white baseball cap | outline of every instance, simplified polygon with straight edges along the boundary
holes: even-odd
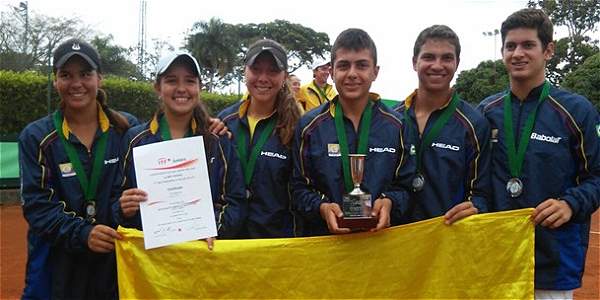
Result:
[[[183,51],[178,51],[176,52],[172,52],[167,54],[160,58],[157,64],[156,69],[156,76],[157,78],[167,70],[171,66],[174,61],[180,57],[187,58],[190,63],[191,61],[192,68],[196,75],[200,76],[200,69],[199,65],[197,61],[190,53]]]
[[[321,59],[317,59],[312,63],[311,68],[313,70],[317,69],[319,67],[330,64],[330,62],[329,60]]]

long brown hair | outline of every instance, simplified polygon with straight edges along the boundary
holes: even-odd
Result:
[[[288,82],[288,80],[284,80],[283,86],[279,91],[276,97],[275,106],[277,113],[277,118],[276,129],[282,144],[289,147],[293,138],[295,126],[300,118],[301,112],[297,102],[294,97]]]

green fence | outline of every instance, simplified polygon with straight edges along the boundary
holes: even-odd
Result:
[[[4,135],[0,137],[0,188],[15,188],[19,186],[19,174],[18,151],[18,145],[16,141],[16,136],[12,135],[10,136]]]

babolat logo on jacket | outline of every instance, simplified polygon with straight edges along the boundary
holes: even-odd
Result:
[[[551,143],[558,144],[562,138],[561,137],[547,136],[542,134],[538,134],[534,132],[531,135],[531,139],[537,140],[540,141],[547,142]]]
[[[498,128],[498,140],[494,147],[492,161],[494,166],[492,179],[495,202],[498,210],[505,210],[537,207],[541,202],[551,198],[564,200],[568,203],[573,213],[570,221],[555,229],[536,225],[535,280],[535,289],[564,290],[571,290],[581,286],[581,275],[583,271],[589,235],[590,217],[600,204],[600,147],[597,130],[597,125],[600,118],[594,106],[585,98],[551,86],[548,95],[539,106],[522,165],[522,173],[519,177],[523,184],[523,194],[513,198],[508,195],[506,189],[507,181],[512,177],[509,172],[506,134],[504,130],[504,102],[507,91],[486,98],[477,108],[484,113],[492,128]],[[523,101],[510,94],[514,133],[516,142],[520,137],[521,131],[529,115],[536,107],[543,85],[533,89]]]

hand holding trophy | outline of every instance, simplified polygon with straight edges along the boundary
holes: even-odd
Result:
[[[378,220],[372,216],[372,195],[361,190],[360,185],[363,179],[366,154],[349,154],[351,177],[355,188],[350,193],[343,195],[343,204],[342,206],[343,216],[338,219],[338,226],[341,228],[349,228],[353,231],[361,231],[370,229],[376,227]]]

